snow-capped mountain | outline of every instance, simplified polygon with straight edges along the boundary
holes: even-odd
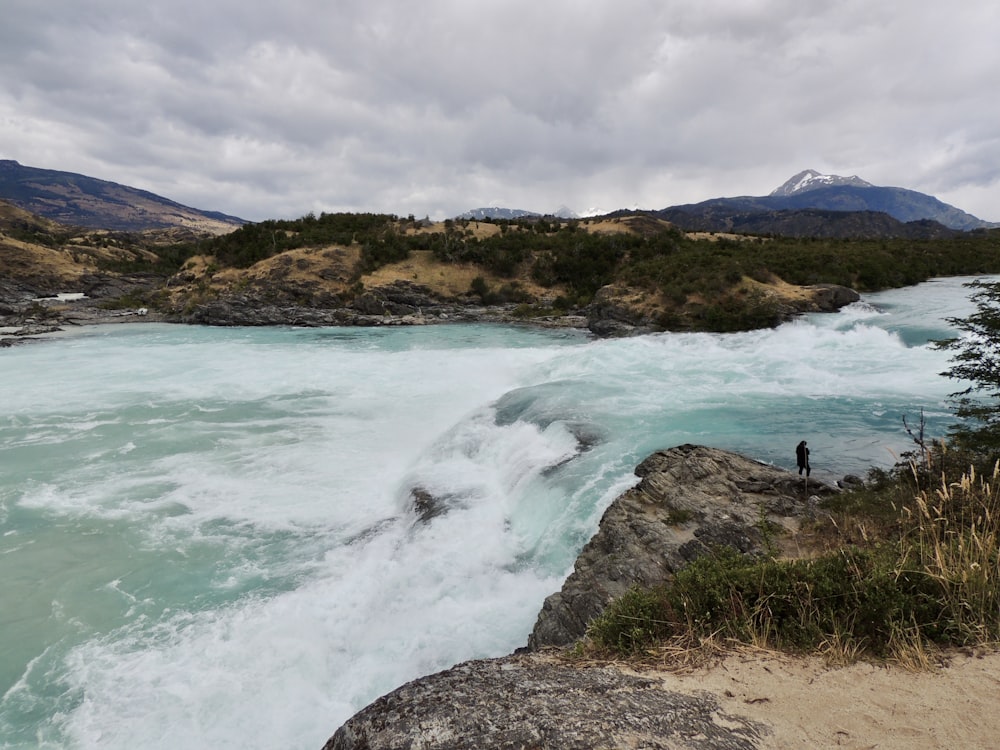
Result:
[[[999,226],[971,215],[932,196],[903,188],[878,186],[855,176],[824,175],[815,170],[807,169],[795,175],[767,196],[747,196],[711,199],[700,203],[669,207],[655,214],[688,231],[731,231],[738,225],[746,232],[809,236],[936,236],[941,233],[927,222],[936,223],[942,229],[964,231]],[[884,226],[887,218],[898,223],[894,226]]]
[[[998,223],[986,222],[932,196],[903,188],[878,186],[859,177],[823,174],[813,169],[806,169],[796,174],[766,196],[744,196],[712,199],[695,204],[671,206],[652,213],[690,231],[732,231],[738,222],[746,232],[818,236],[939,236],[940,230],[970,231],[975,229],[1000,227]],[[486,218],[505,219],[542,216],[534,212],[493,207],[470,211],[457,218],[480,219]],[[575,214],[564,206],[545,216],[565,218],[585,218],[612,213],[597,207]],[[904,224],[933,222],[941,227]],[[840,214],[858,214],[852,218]]]
[[[817,189],[838,186],[867,187],[876,187],[856,175],[847,177],[822,174],[812,169],[807,169],[795,175],[769,194],[771,196],[790,196]]]
[[[543,217],[541,213],[520,209],[513,209],[495,206],[472,209],[461,214],[455,218],[481,221],[487,219],[497,220],[502,219],[511,220],[521,218]],[[555,211],[543,215],[566,219],[575,219],[581,217],[564,205]]]
[[[541,215],[537,213],[521,209],[513,209],[495,206],[490,207],[481,207],[467,211],[454,218],[459,219],[465,219],[479,221],[487,219],[502,219],[511,220],[519,218],[536,217]]]
[[[569,219],[577,219],[582,217],[567,206],[563,205],[552,213],[552,215],[558,218]]]

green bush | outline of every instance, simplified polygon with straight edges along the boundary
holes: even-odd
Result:
[[[665,591],[653,591],[637,587],[633,587],[620,597],[600,616],[591,623],[587,635],[600,646],[624,655],[633,654],[676,632],[676,620],[669,608],[669,601]]]
[[[380,237],[369,239],[362,245],[358,271],[363,274],[372,272],[383,266],[405,260],[410,256],[410,246],[404,241],[402,237],[394,233],[388,233]]]
[[[589,626],[588,637],[595,646],[625,655],[638,653],[670,639],[735,641],[794,652],[827,651],[907,659],[907,652],[930,645],[965,646],[996,642],[1000,637],[1000,492],[1000,462],[988,482],[968,471],[957,483],[943,478],[936,491],[920,490],[899,512],[899,538],[875,540],[869,547],[849,547],[812,559],[777,560],[771,557],[751,557],[724,547],[698,558],[677,573],[669,585],[655,591],[634,588],[613,603]]]

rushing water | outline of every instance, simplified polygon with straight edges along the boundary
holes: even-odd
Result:
[[[900,420],[926,414],[929,434],[941,435],[950,419],[944,398],[959,385],[939,376],[949,357],[925,343],[950,334],[942,318],[972,311],[960,278],[875,295],[837,314],[810,316],[772,330],[730,335],[668,334],[596,342],[582,333],[493,326],[445,326],[397,329],[230,329],[141,324],[97,327],[0,352],[4,394],[0,425],[0,748],[317,748],[353,712],[405,681],[470,658],[505,654],[524,644],[544,597],[558,588],[607,505],[635,481],[632,467],[653,450],[689,442],[735,450],[781,466],[793,467],[795,443],[809,440],[815,477],[828,480],[889,464],[910,445]],[[433,498],[439,514],[422,521],[413,503],[412,489]]]

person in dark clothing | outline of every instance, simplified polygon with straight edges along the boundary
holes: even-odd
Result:
[[[796,446],[796,454],[799,476],[805,469],[806,477],[810,476],[811,468],[809,462],[809,456],[810,452],[807,447],[807,443],[804,439]]]

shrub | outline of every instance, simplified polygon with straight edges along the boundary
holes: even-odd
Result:
[[[409,257],[410,250],[409,246],[400,236],[393,233],[389,233],[382,237],[374,238],[366,242],[362,245],[358,271],[363,274],[372,272],[383,266],[405,260]]]
[[[978,478],[972,469],[954,483],[943,478],[936,491],[919,491],[899,513],[898,540],[877,540],[868,547],[850,547],[812,559],[782,560],[750,557],[722,547],[680,569],[669,586],[656,590],[631,589],[591,623],[587,636],[595,646],[627,655],[644,651],[670,638],[698,642],[712,637],[797,652],[825,651],[909,660],[929,645],[966,646],[998,642],[1000,631],[1000,461],[988,482]]]
[[[665,591],[653,591],[634,586],[612,603],[605,612],[591,623],[587,635],[600,646],[625,655],[633,654],[676,632],[676,619],[668,609],[669,605]]]

